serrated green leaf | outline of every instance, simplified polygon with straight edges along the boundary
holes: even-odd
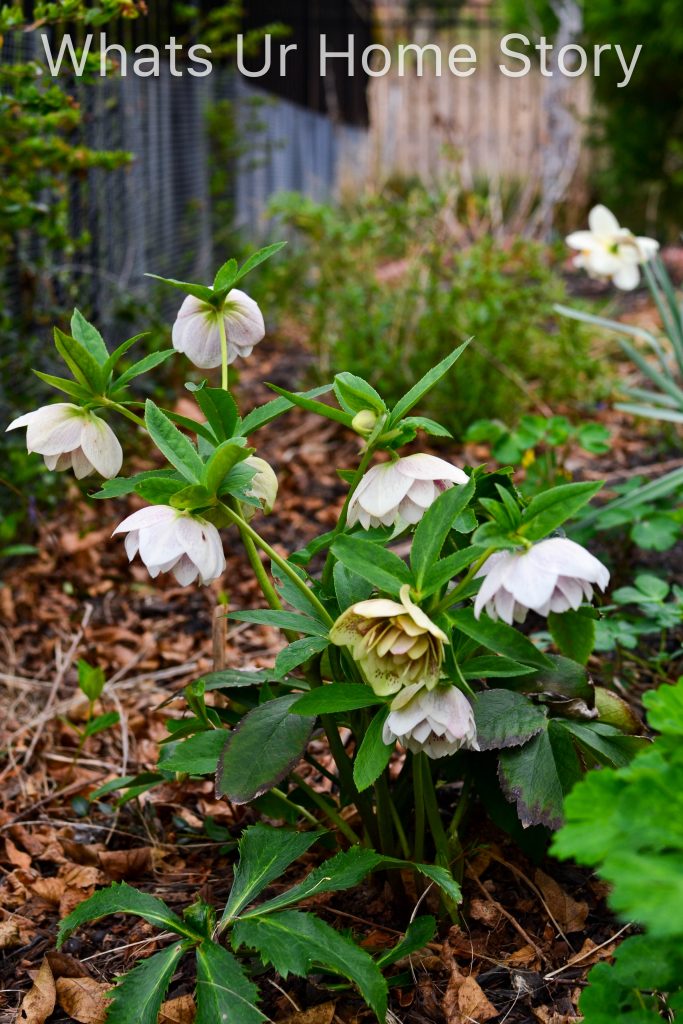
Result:
[[[333,683],[317,688],[302,696],[294,703],[291,710],[294,714],[312,715],[329,714],[374,706],[383,702],[382,698],[376,696],[369,686],[361,684],[339,683]]]
[[[41,380],[52,387],[80,400],[88,399],[91,395],[91,391],[72,380],[48,374],[34,369],[32,372]]]
[[[172,911],[160,900],[146,893],[141,892],[121,881],[99,891],[79,904],[60,924],[57,939],[57,947],[60,948],[73,931],[82,925],[112,914],[125,913],[140,917],[159,928],[172,931],[187,938],[196,938],[195,933]]]
[[[204,684],[205,692],[223,688],[237,688],[255,686],[259,686],[263,683],[274,681],[274,675],[272,671],[266,670],[247,670],[225,669],[218,671],[206,673],[198,680]]]
[[[174,467],[191,483],[200,483],[203,472],[203,464],[195,448],[187,437],[177,429],[166,414],[148,399],[145,408],[145,420],[147,428],[156,446]]]
[[[587,663],[595,644],[595,620],[579,611],[570,610],[561,614],[551,612],[548,616],[548,626],[554,641],[562,654],[583,665]]]
[[[304,854],[321,836],[323,832],[311,832],[303,833],[273,828],[260,823],[245,829],[239,842],[239,860],[235,870],[232,888],[220,924],[221,928],[234,919],[273,881],[281,876],[288,866]]]
[[[214,296],[213,290],[210,287],[163,277],[152,273],[146,273],[145,276],[152,278],[195,297],[205,302],[210,303]]]
[[[181,772],[196,775],[212,774],[216,771],[219,758],[230,734],[226,729],[213,729],[197,733],[185,739],[165,745],[161,748],[161,755],[157,766],[165,771]]]
[[[374,716],[367,729],[355,757],[353,772],[354,781],[358,790],[362,792],[375,782],[387,766],[395,748],[395,744],[386,745],[381,737],[384,724],[389,713],[389,706],[383,708]]]
[[[105,366],[109,357],[109,353],[105,343],[99,331],[85,319],[78,309],[74,309],[70,324],[72,337],[82,344],[101,368]]]
[[[467,608],[449,613],[449,619],[456,628],[486,648],[520,663],[542,669],[552,669],[552,663],[529,639],[517,630],[500,621],[494,621],[484,614],[479,619],[475,618],[473,609]]]
[[[259,991],[245,973],[239,962],[230,951],[207,939],[196,950],[197,970],[197,1012],[194,1024],[255,1024],[268,1019],[255,1005],[259,998]]]
[[[460,666],[465,679],[513,678],[521,676],[527,676],[535,671],[531,666],[522,665],[514,660],[502,656],[488,655],[470,658]]]
[[[231,258],[222,265],[215,275],[213,286],[213,291],[219,291],[231,288],[235,280],[237,274],[238,266],[237,260]]]
[[[352,941],[315,916],[291,910],[261,918],[249,919],[235,923],[234,940],[237,947],[244,945],[257,950],[266,963],[270,963],[285,979],[290,973],[305,977],[315,965],[354,981],[365,1000],[383,1023],[387,1009],[387,984],[379,969],[370,956]]]
[[[174,349],[168,349],[149,354],[133,364],[114,381],[111,386],[111,391],[117,391],[125,387],[134,379],[161,365],[176,354]]]
[[[332,552],[347,568],[373,584],[377,588],[395,596],[399,594],[401,586],[411,583],[412,577],[409,569],[405,562],[390,551],[370,541],[354,536],[342,535],[333,543]]]
[[[335,376],[334,383],[334,391],[341,407],[346,411],[354,415],[364,410],[371,410],[379,414],[386,412],[386,406],[383,400],[376,390],[364,379],[348,372],[343,372]]]
[[[291,706],[300,696],[295,693],[279,697],[260,705],[248,713],[231,733],[219,761],[216,785],[217,792],[237,804],[247,803],[266,792],[284,778],[303,755],[315,722],[314,718],[290,714]]]
[[[348,427],[352,425],[353,416],[334,407],[317,401],[302,394],[292,392],[271,383],[267,383],[268,387],[287,400],[293,405],[326,418],[339,422]]]
[[[416,529],[411,548],[410,560],[416,583],[416,589],[422,590],[429,572],[436,564],[445,541],[456,520],[462,513],[474,495],[475,485],[474,479],[465,484],[453,486],[438,497],[426,511]]]
[[[420,592],[427,597],[438,590],[484,555],[487,547],[479,545],[473,545],[447,556],[434,564],[428,570]]]
[[[202,480],[207,489],[213,493],[218,493],[226,477],[235,466],[246,459],[253,450],[231,440],[223,442],[217,447],[204,466]]]
[[[171,980],[181,958],[190,947],[188,943],[178,942],[140,962],[131,970],[117,980],[116,987],[111,990],[109,997],[112,1001],[107,1013],[107,1024],[157,1024],[160,1008]]]
[[[266,425],[284,413],[294,408],[294,403],[286,398],[280,397],[252,410],[242,421],[240,427],[241,432],[246,436]],[[323,385],[301,393],[302,398],[316,398],[328,393],[332,390],[332,385]]]
[[[220,388],[214,388],[205,386],[194,391],[194,396],[213,431],[219,441],[229,440],[235,435],[238,419],[238,413],[237,406],[230,393]]]
[[[434,917],[426,915],[415,918],[409,925],[404,936],[397,945],[383,953],[378,957],[376,962],[381,969],[388,967],[407,956],[424,948],[433,939],[436,929],[436,921]]]
[[[232,620],[272,626],[282,630],[294,630],[306,635],[328,638],[329,626],[310,616],[293,612],[274,610],[257,610],[231,612],[229,616]]]
[[[333,570],[333,578],[336,596],[341,612],[349,607],[370,597],[373,588],[371,582],[359,576],[341,562],[336,561]]]
[[[329,645],[328,637],[312,636],[306,636],[295,641],[278,653],[276,660],[274,673],[277,678],[281,678],[309,660],[313,656],[325,650]]]
[[[259,250],[251,255],[240,268],[235,278],[233,284],[240,280],[258,266],[281,250],[288,244],[285,240],[281,242],[274,243]]]
[[[97,396],[104,390],[104,379],[102,367],[83,344],[55,327],[54,332],[55,345],[60,355],[77,380],[87,389]]]
[[[520,746],[547,727],[547,717],[543,709],[532,703],[529,699],[514,691],[499,689],[493,689],[478,693],[472,702],[477,728],[477,740],[482,751]]]
[[[603,481],[573,483],[559,486],[543,492],[533,498],[526,509],[519,533],[531,540],[540,540],[571,518],[593,498],[603,486]]]
[[[452,352],[426,374],[400,399],[392,410],[389,422],[391,426],[395,426],[442,378],[452,367],[466,349],[470,343],[471,339],[468,340]]]
[[[499,766],[499,777],[504,793],[510,801],[516,803],[518,814],[523,827],[540,824],[557,829],[563,821],[563,798],[581,776],[582,770],[569,734],[551,720],[546,728],[523,746],[501,751]]]

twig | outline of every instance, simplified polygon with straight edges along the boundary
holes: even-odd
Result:
[[[632,923],[630,922],[624,926],[613,936],[606,940],[602,943],[571,959],[568,963],[544,976],[545,981],[551,980],[561,973],[575,966],[584,960],[615,941],[627,930],[632,927]]]
[[[501,915],[505,917],[529,946],[531,946],[542,961],[547,964],[549,961],[543,952],[540,948],[510,913],[497,901],[493,898],[480,880],[473,872],[469,871],[468,876],[473,880],[480,890],[485,898]]]
[[[561,937],[571,950],[572,946],[559,923],[552,913],[540,889],[518,868],[501,857],[489,850],[488,852],[490,857],[497,862],[506,867],[517,877],[524,881],[535,894],[538,898],[552,923]]]
[[[72,663],[77,650],[92,615],[93,609],[92,604],[86,604],[82,622],[59,666],[56,671],[54,680],[46,701],[45,710],[38,720],[37,727],[25,754],[23,760],[23,765],[27,766],[31,759],[44,730],[50,712],[62,683]]]

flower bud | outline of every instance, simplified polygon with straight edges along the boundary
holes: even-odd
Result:
[[[358,412],[351,422],[352,429],[363,436],[369,436],[376,426],[378,417],[376,413],[369,409],[365,409]]]
[[[268,462],[258,456],[251,456],[244,460],[244,465],[257,469],[246,493],[258,499],[265,514],[271,514],[278,494],[278,483],[277,476]]]
[[[625,700],[612,691],[602,687],[595,687],[595,704],[598,714],[598,721],[615,727],[628,734],[633,735],[639,732],[641,728],[641,723],[631,707]]]

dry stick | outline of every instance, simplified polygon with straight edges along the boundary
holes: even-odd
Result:
[[[497,862],[506,867],[517,877],[525,882],[538,898],[560,936],[571,950],[572,946],[556,918],[555,918],[542,894],[541,890],[519,869],[508,861],[489,850],[488,852],[490,857]]]
[[[549,962],[544,953],[517,921],[500,903],[493,898],[478,877],[472,873],[468,873],[480,890],[487,901],[500,913],[506,918],[528,945],[532,947],[541,960],[546,964]]]
[[[47,716],[55,701],[60,687],[72,663],[78,647],[82,639],[93,612],[92,604],[86,604],[82,622],[58,668],[45,705],[45,711],[38,722],[38,726],[35,732],[23,759],[23,765],[27,766],[31,759],[44,730],[48,717]]]
[[[614,935],[600,944],[575,957],[566,964],[544,976],[545,981],[551,980],[564,971],[570,969],[616,940],[627,930],[633,926],[632,921],[625,925]]]

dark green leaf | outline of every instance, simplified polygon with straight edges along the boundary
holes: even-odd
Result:
[[[508,799],[515,802],[521,823],[525,828],[531,825],[544,824],[551,828],[557,828],[562,822],[564,796],[581,776],[581,767],[569,735],[552,720],[545,729],[520,748],[501,751],[499,766],[499,775],[502,787]]]
[[[349,428],[354,417],[334,407],[297,393],[291,392],[272,383],[268,383],[267,386],[278,394],[287,399],[291,404],[308,411],[343,424]]]
[[[104,366],[107,362],[109,355],[106,345],[99,331],[85,319],[78,309],[74,309],[70,324],[72,337],[82,344],[100,366]]]
[[[452,367],[470,343],[470,339],[446,357],[426,374],[401,398],[392,411],[389,422],[394,427],[441,379]]]
[[[436,928],[436,919],[431,916],[420,916],[411,921],[404,936],[397,945],[383,953],[376,961],[379,967],[383,969],[392,965],[405,957],[422,950],[433,939]]]
[[[273,400],[251,411],[242,421],[240,427],[241,432],[246,436],[259,429],[294,407],[294,402],[282,397]],[[323,385],[302,393],[301,397],[315,398],[328,393],[332,390],[332,385]]]
[[[387,1007],[387,984],[379,969],[370,956],[352,941],[315,916],[295,911],[285,911],[263,918],[256,918],[236,922],[233,938],[237,947],[244,945],[257,950],[266,964],[271,962],[277,972],[285,978],[291,973],[305,977],[316,965],[354,981],[365,1000],[382,1022],[385,1018]]]
[[[292,712],[297,714],[310,715],[329,714],[374,706],[383,702],[382,698],[376,696],[369,686],[361,684],[339,683],[333,683],[315,689],[300,697],[292,707]]]
[[[197,970],[197,1012],[194,1024],[255,1024],[268,1019],[255,1005],[259,998],[258,989],[247,976],[236,957],[228,950],[207,939],[196,950]]]
[[[94,394],[99,394],[103,391],[105,382],[102,368],[86,347],[75,339],[65,334],[56,327],[54,333],[55,345],[60,355],[77,380]]]
[[[404,584],[411,584],[411,574],[405,562],[390,551],[370,541],[354,536],[342,535],[333,543],[332,552],[347,568],[370,582],[379,589],[396,596]]]
[[[221,927],[238,917],[241,911],[254,901],[265,888],[283,874],[288,866],[304,854],[321,836],[322,832],[310,832],[304,833],[275,828],[261,824],[251,826],[244,831],[239,842],[239,860],[235,871],[233,885],[221,921]]]
[[[382,738],[382,730],[389,711],[389,707],[383,707],[373,718],[366,731],[359,749],[356,754],[353,770],[354,781],[360,793],[375,782],[387,766],[396,744],[386,745]]]
[[[443,586],[485,554],[486,547],[474,545],[447,556],[428,569],[421,591],[424,596],[428,596]]]
[[[535,670],[530,666],[526,666],[502,656],[488,655],[470,658],[460,668],[465,679],[510,678],[532,674]]]
[[[551,612],[548,616],[548,626],[554,641],[561,652],[566,656],[583,665],[587,663],[595,644],[595,619],[578,611],[570,610],[561,614]]]
[[[301,696],[294,692],[262,704],[248,713],[231,733],[220,760],[217,777],[217,792],[237,804],[246,803],[263,794],[284,778],[301,757],[306,747],[315,719],[291,714],[291,705]]]
[[[194,396],[216,436],[219,441],[231,439],[235,433],[238,417],[238,412],[236,404],[230,393],[220,388],[214,388],[205,386],[194,391]]]
[[[236,621],[242,621],[256,624],[269,625],[284,630],[294,630],[303,634],[308,635],[327,638],[329,630],[328,626],[316,619],[294,612],[274,610],[251,610],[251,611],[230,612],[230,618]]]
[[[156,446],[174,467],[191,483],[200,483],[203,471],[203,464],[195,448],[187,437],[178,430],[163,411],[156,406],[151,400],[147,400],[145,408],[145,420],[147,428]]]
[[[479,620],[475,618],[473,609],[467,608],[449,613],[449,618],[455,627],[486,648],[524,664],[546,670],[552,668],[552,662],[524,635],[512,627],[502,622],[493,620],[483,614]]]
[[[329,641],[326,637],[314,636],[306,636],[295,641],[278,653],[276,660],[274,673],[277,678],[281,678],[308,660],[316,654],[320,653],[328,647]]]
[[[138,963],[138,965],[117,980],[116,987],[108,994],[112,1001],[107,1013],[107,1024],[157,1024],[160,1009],[170,982],[183,955],[190,947],[188,943],[176,942],[171,946]]]
[[[235,278],[233,284],[240,280],[263,262],[269,259],[287,245],[287,242],[283,241],[282,242],[274,243],[257,251],[250,256],[240,268]]]
[[[35,370],[32,372],[40,379],[52,387],[78,399],[88,399],[91,394],[90,390],[71,380],[52,375]]]
[[[206,673],[197,681],[202,681],[206,692],[223,688],[235,688],[256,686],[274,679],[274,674],[268,670],[247,670],[226,669],[218,671]]]
[[[546,491],[534,497],[527,508],[519,532],[531,540],[541,540],[566,521],[570,519],[594,497],[603,485],[603,481],[573,483],[559,486]]]
[[[212,729],[197,733],[185,739],[165,745],[161,749],[161,754],[158,764],[164,771],[170,771],[188,773],[194,775],[212,774],[216,771],[219,757],[230,733],[224,729]]]
[[[336,597],[341,611],[345,610],[352,605],[369,598],[372,592],[372,584],[367,580],[359,576],[338,560],[334,565],[333,576]]]
[[[345,411],[354,415],[365,410],[371,410],[379,414],[386,412],[386,406],[378,392],[365,380],[349,372],[343,372],[335,376],[334,383],[334,391],[340,405]]]
[[[175,354],[174,348],[151,353],[135,363],[131,366],[118,378],[113,383],[111,387],[111,391],[117,391],[127,386],[133,379],[146,373],[165,362]]]
[[[205,302],[210,303],[213,297],[213,291],[210,287],[167,278],[151,273],[147,273],[144,275],[174,287]]]
[[[124,882],[119,882],[99,891],[81,903],[60,923],[57,939],[58,949],[74,931],[83,924],[96,921],[105,916],[121,913],[132,914],[142,918],[160,929],[169,930],[190,938],[196,937],[177,914],[169,909],[161,900],[133,888]]]
[[[477,739],[481,750],[499,749],[519,746],[547,727],[547,717],[544,711],[521,694],[509,690],[494,689],[478,693],[472,702],[477,726]]]
[[[232,441],[224,441],[216,449],[210,457],[203,469],[203,483],[211,493],[218,493],[226,477],[234,466],[246,459],[253,450]]]
[[[416,529],[411,549],[410,559],[418,590],[422,590],[429,571],[435,567],[445,541],[457,518],[464,510],[474,494],[475,486],[474,480],[470,480],[466,485],[455,485],[440,495],[426,511]]]

